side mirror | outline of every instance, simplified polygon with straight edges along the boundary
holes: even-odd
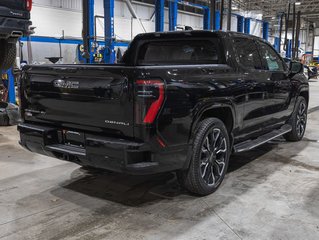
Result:
[[[303,73],[304,69],[303,63],[302,65],[300,62],[293,62],[293,60],[290,64],[290,73],[293,75],[300,73]]]

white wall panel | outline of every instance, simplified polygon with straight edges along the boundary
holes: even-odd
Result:
[[[82,0],[33,0],[33,4],[36,6],[44,6],[60,8],[65,9],[70,9],[74,10],[81,11],[82,7]]]
[[[45,43],[36,42],[32,42],[32,48],[33,64],[46,64],[51,62],[45,58],[49,57],[59,57],[60,52],[59,48],[59,44]],[[72,64],[76,62],[77,62],[77,58],[76,53],[77,45],[73,44],[62,44],[61,47],[63,60],[62,58],[61,63],[65,63]],[[27,44],[25,43],[23,48],[23,52],[24,60],[28,59]]]
[[[79,12],[70,11],[66,10],[44,7],[34,6],[32,10],[31,17],[33,24],[36,28],[35,31],[35,35],[57,37],[62,37],[62,30],[64,30],[65,36],[76,37],[81,37],[82,21],[82,14]]]
[[[237,23],[238,21],[237,16],[231,16],[231,31],[233,31],[237,32]]]
[[[251,34],[258,37],[262,37],[262,24],[259,20],[258,22],[253,20],[251,20],[250,29],[250,34]]]
[[[42,0],[35,0],[35,4],[32,10],[31,19],[36,27],[36,31],[35,35],[45,36],[60,37],[63,29],[65,33],[65,36],[78,38],[81,37],[82,25],[82,14],[81,11],[71,10],[71,8],[77,9],[79,6],[77,0],[71,0],[61,3],[60,1]],[[144,32],[137,20],[132,18],[131,14],[125,2],[119,1],[115,1],[115,7],[114,11],[115,33],[116,37],[122,40],[131,40],[131,37]],[[154,6],[146,6],[138,4],[133,4],[134,7],[137,14],[142,21],[147,32],[155,32],[155,22],[150,20],[154,10]],[[199,15],[189,14],[183,12],[179,12],[177,20],[177,24],[180,26],[190,26],[196,29],[203,29],[203,16]],[[103,2],[102,0],[95,0],[95,15],[104,15]],[[104,36],[104,24],[102,19],[99,19],[97,25],[98,36]],[[164,30],[168,31],[168,10],[165,8],[165,19]],[[62,4],[63,8],[57,8]]]
[[[314,50],[314,56],[318,57],[319,55],[319,36],[317,36],[315,37]]]

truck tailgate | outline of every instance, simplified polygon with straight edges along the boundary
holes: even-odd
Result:
[[[21,81],[21,111],[25,121],[32,122],[46,123],[67,128],[78,129],[94,132],[108,133],[111,135],[120,135],[133,137],[133,100],[132,87],[128,78],[130,67],[120,66],[98,66],[78,65],[74,66],[70,65],[48,65],[44,66],[30,66],[25,69]]]

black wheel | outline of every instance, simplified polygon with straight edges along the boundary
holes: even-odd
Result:
[[[1,40],[0,41],[0,70],[7,70],[12,67],[16,58],[16,50],[17,52],[16,45],[16,40],[12,42],[8,42],[8,40],[3,39]]]
[[[197,129],[193,145],[193,153],[190,166],[187,172],[183,174],[183,182],[186,189],[193,193],[200,195],[207,195],[212,193],[217,190],[224,178],[227,171],[231,149],[230,148],[230,143],[228,133],[223,122],[215,118],[209,118],[202,121],[199,125]]]
[[[289,122],[292,126],[292,131],[284,135],[284,138],[288,141],[300,141],[303,137],[306,129],[307,119],[307,112],[308,106],[307,108],[307,103],[304,97],[300,96],[297,100],[294,112],[293,113]]]

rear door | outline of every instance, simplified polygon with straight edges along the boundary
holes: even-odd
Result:
[[[130,71],[123,66],[67,66],[34,66],[25,72],[22,82],[22,107],[24,115],[26,121],[33,122],[44,123],[76,130],[81,129],[92,132],[108,133],[110,136],[117,135],[133,136],[133,107],[132,86],[130,85],[128,76]]]
[[[0,3],[0,16],[3,16],[17,18],[29,18],[29,13],[27,10],[27,0],[1,0]]]

